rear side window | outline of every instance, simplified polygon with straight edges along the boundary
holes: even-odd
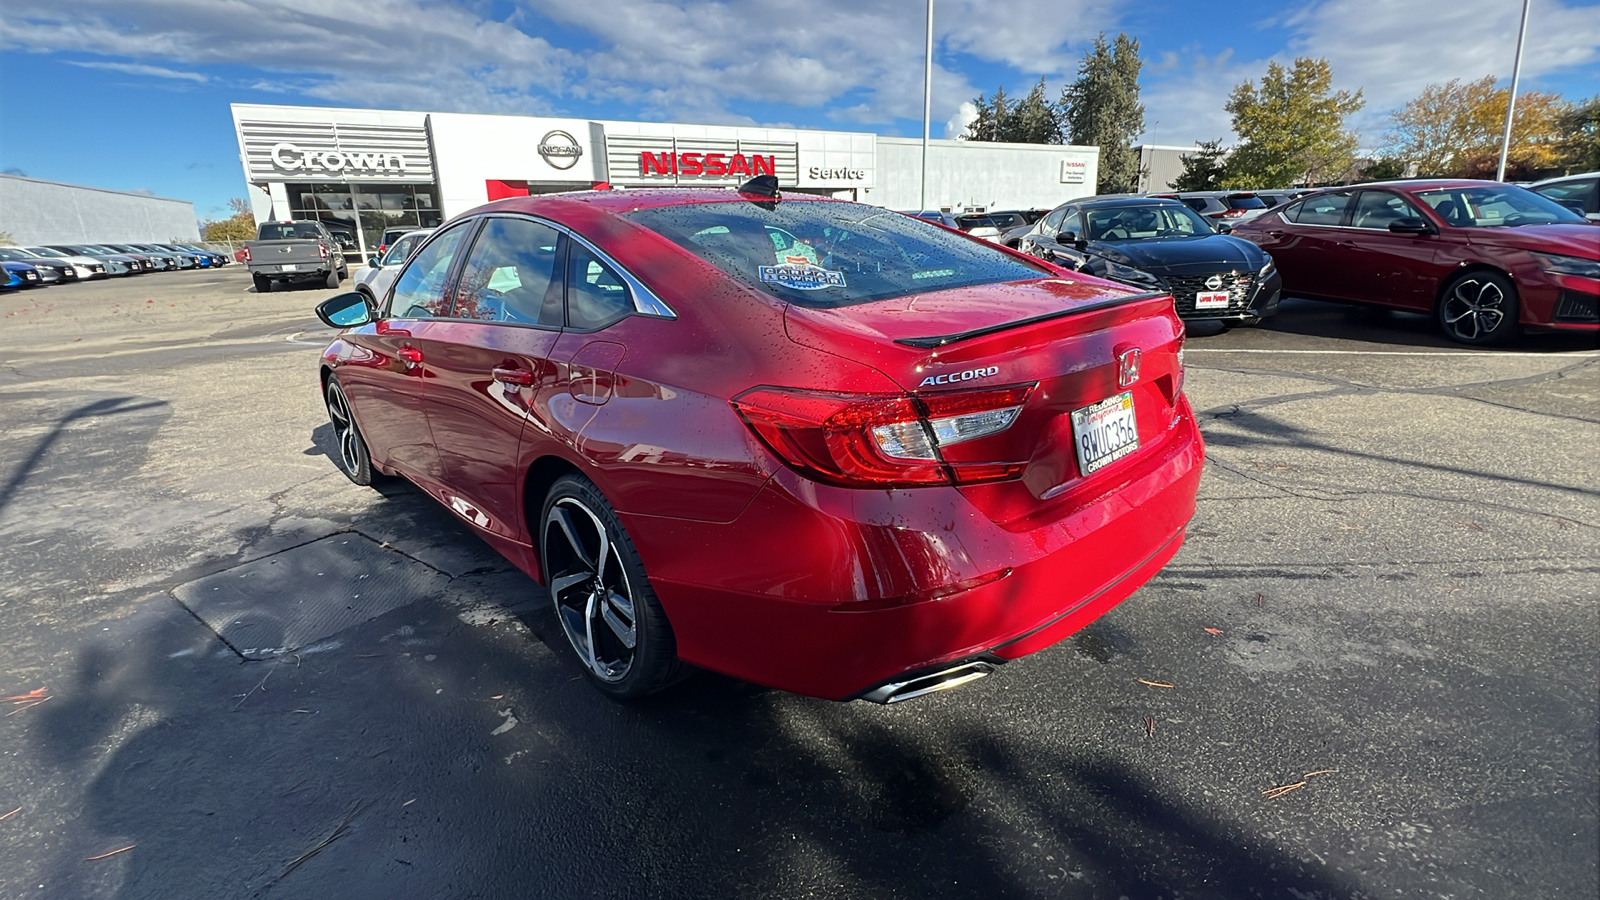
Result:
[[[468,221],[451,228],[423,247],[410,261],[397,279],[388,308],[395,317],[405,318],[445,317],[449,314],[450,300],[445,291],[447,279],[460,242],[473,222]]]
[[[562,327],[562,292],[558,265],[561,236],[553,227],[525,219],[491,218],[485,225],[475,242],[458,279],[451,316],[457,318],[535,325],[557,328]]]
[[[567,322],[573,329],[586,331],[602,328],[630,314],[635,309],[627,286],[615,270],[582,245],[574,241],[569,243],[566,292],[567,298]]]
[[[1209,198],[1179,198],[1188,206],[1198,212],[1203,212],[1207,209],[1209,202]]]
[[[1048,271],[1023,262],[992,245],[980,243],[895,212],[853,203],[818,201],[785,201],[764,205],[744,200],[653,208],[626,214],[630,219],[657,232],[732,277],[789,303],[816,308],[835,308],[912,294],[1044,277]]]
[[[1307,199],[1285,212],[1295,224],[1310,225],[1337,226],[1342,224],[1345,212],[1351,199],[1351,195],[1347,193],[1317,195]]]

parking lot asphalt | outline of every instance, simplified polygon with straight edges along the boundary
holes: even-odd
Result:
[[[1190,336],[1188,390],[1208,440],[1208,465],[1186,547],[1151,584],[1079,635],[965,688],[895,707],[816,701],[702,674],[644,705],[617,706],[590,689],[548,619],[543,594],[446,511],[403,482],[360,489],[338,473],[314,375],[318,350],[332,336],[309,313],[326,289],[255,294],[240,267],[65,286],[0,296],[0,864],[0,898],[535,897],[1592,898],[1600,886],[1600,355],[1577,339],[1537,335],[1489,352],[1448,345],[1424,318],[1292,300],[1264,327]]]

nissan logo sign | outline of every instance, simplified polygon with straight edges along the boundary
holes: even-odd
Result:
[[[1224,281],[1220,275],[1212,275],[1204,283],[1206,288],[1213,291],[1222,288]]]
[[[537,147],[537,152],[552,167],[563,170],[569,169],[575,166],[583,154],[583,149],[576,139],[568,132],[561,130],[552,130],[543,137]]]

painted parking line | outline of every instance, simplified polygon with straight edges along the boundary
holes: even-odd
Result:
[[[1290,354],[1434,357],[1462,357],[1583,358],[1600,356],[1600,351],[1517,352],[1513,351],[1397,351],[1310,349],[1208,348],[1187,346],[1185,350],[1186,354],[1217,353],[1285,355]]]

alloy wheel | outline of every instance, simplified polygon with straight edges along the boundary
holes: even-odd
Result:
[[[358,443],[359,438],[349,409],[348,402],[338,384],[330,385],[327,394],[327,408],[338,446],[341,459],[347,472],[357,472],[360,468],[362,460]]]
[[[633,666],[638,636],[635,596],[617,544],[597,513],[580,500],[571,496],[559,498],[548,510],[543,529],[543,556],[555,611],[566,636],[592,674],[605,683],[622,682]]]
[[[1506,319],[1506,295],[1499,285],[1486,279],[1466,278],[1455,284],[1444,302],[1441,318],[1445,326],[1455,336],[1467,341],[1476,341],[1496,331]]]

